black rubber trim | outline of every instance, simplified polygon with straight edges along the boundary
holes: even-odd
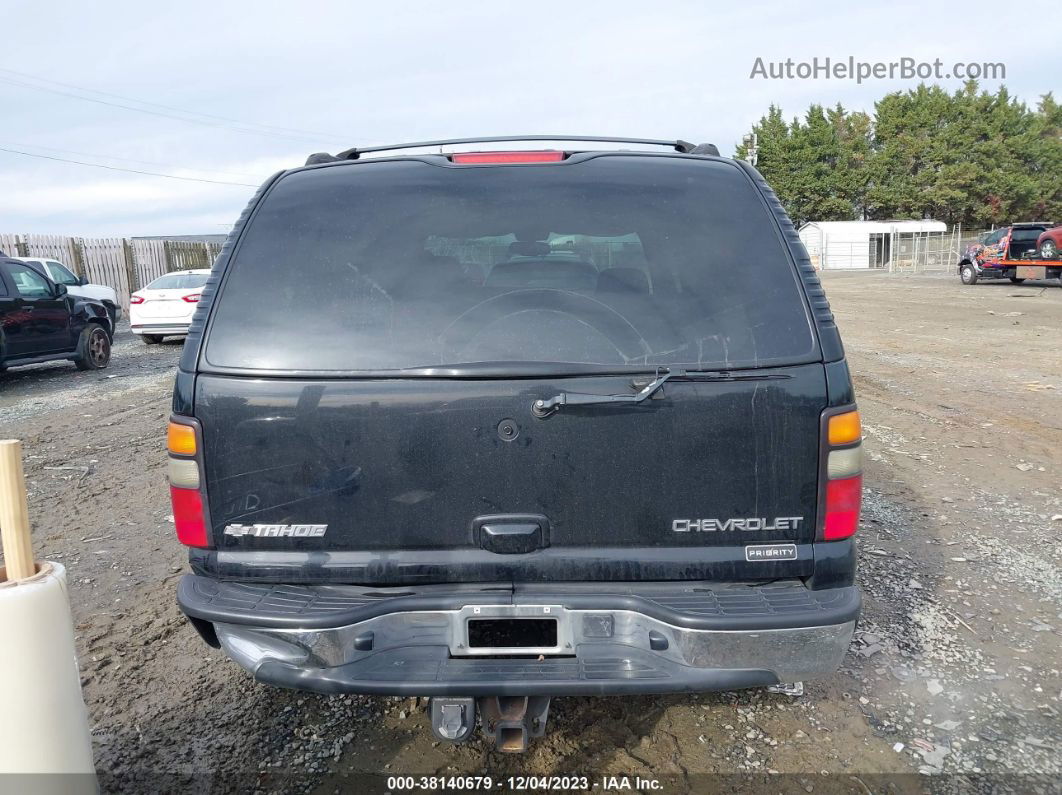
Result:
[[[356,624],[379,616],[399,612],[454,609],[473,604],[550,604],[578,610],[633,611],[682,628],[727,631],[748,631],[833,625],[855,620],[861,608],[861,594],[856,586],[812,591],[797,579],[760,585],[700,582],[666,583],[579,583],[508,585],[444,585],[383,589],[354,586],[294,586],[224,582],[186,574],[178,584],[178,604],[187,616],[211,622],[284,629],[325,629]]]
[[[251,198],[229,233],[211,268],[211,272],[201,293],[188,328],[187,336],[178,366],[181,371],[192,373],[196,372],[209,314],[220,282],[225,273],[243,232],[261,199],[285,171],[279,171],[264,181]]]
[[[261,663],[254,676],[258,681],[271,685],[328,694],[352,693],[403,696],[559,696],[682,693],[737,689],[775,684],[779,681],[772,672],[760,669],[704,669],[685,666],[639,648],[624,647],[621,654],[615,645],[582,644],[577,657],[549,659],[450,659],[446,647],[407,648],[392,650],[333,668],[307,668],[272,660]]]
[[[531,582],[653,582],[672,581],[678,583],[714,580],[741,581],[784,579],[812,576],[815,568],[815,550],[812,543],[797,543],[797,560],[761,562],[746,561],[744,545],[651,547],[551,546],[523,555],[501,555],[477,548],[304,551],[232,548],[217,550],[189,549],[189,558],[193,573],[218,580],[286,584],[344,584],[421,586],[428,583]]]
[[[824,362],[838,361],[844,359],[844,350],[832,311],[817,273],[799,236],[798,231],[775,193],[763,177],[753,166],[742,160],[735,160],[758,187],[779,226],[785,243],[795,263],[809,303],[817,330]]]

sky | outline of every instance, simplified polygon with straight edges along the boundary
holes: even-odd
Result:
[[[727,3],[611,0],[607,2],[331,2],[108,2],[90,3],[0,0],[0,151],[0,159],[0,233],[118,236],[226,233],[260,182],[278,170],[303,164],[307,154],[362,145],[481,135],[534,134],[618,135],[713,142],[727,155],[773,102],[791,118],[815,103],[867,110],[886,92],[916,87],[920,79],[766,79],[750,77],[758,57],[768,62],[821,59],[892,62],[906,57],[921,61],[1004,63],[1007,78],[980,81],[990,91],[1001,83],[1030,106],[1049,90],[1061,96],[1062,46],[1029,46],[1058,11],[1056,3],[1035,0],[1011,14],[994,2],[874,4],[765,2]],[[49,160],[45,157],[165,174],[174,179]],[[962,79],[930,80],[954,91]]]

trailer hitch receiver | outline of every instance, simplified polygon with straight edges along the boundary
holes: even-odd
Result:
[[[542,737],[545,731],[549,708],[550,697],[486,697],[478,699],[481,718],[484,732],[494,738],[499,751],[510,753],[518,753],[526,751],[530,737]]]

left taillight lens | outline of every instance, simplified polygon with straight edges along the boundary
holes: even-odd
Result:
[[[187,418],[169,422],[167,434],[168,460],[168,476],[174,521],[178,540],[186,546],[206,548],[211,547],[205,511],[201,462],[199,446],[200,435],[197,423]]]
[[[197,490],[182,488],[171,485],[170,489],[172,506],[177,537],[181,544],[193,547],[206,548],[210,547],[206,526],[201,493]]]
[[[132,295],[130,298],[130,304],[135,305],[144,303],[145,300],[144,297],[137,295]]]
[[[862,445],[861,424],[858,410],[849,410],[838,412],[832,412],[824,417],[823,462],[821,476],[824,481],[821,517],[821,538],[826,541],[840,540],[851,537],[857,530],[861,505],[862,475]]]

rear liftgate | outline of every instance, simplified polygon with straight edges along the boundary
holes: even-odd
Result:
[[[455,657],[499,657],[541,659],[575,654],[572,631],[565,611],[553,606],[468,606],[461,611],[450,647]],[[484,732],[491,737],[501,752],[517,753],[525,751],[531,738],[544,736],[551,698],[546,696],[491,696],[475,698],[436,697],[429,700],[429,711],[434,734],[442,740],[457,743],[468,741],[474,731],[478,716]]]

